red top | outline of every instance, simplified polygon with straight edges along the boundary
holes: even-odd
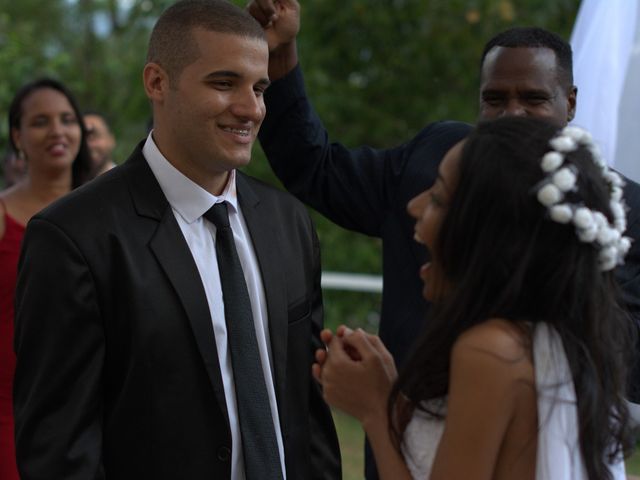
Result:
[[[17,278],[17,266],[22,239],[25,231],[25,227],[7,214],[5,204],[0,200],[3,207],[5,228],[4,234],[0,240],[0,480],[19,480],[15,459],[14,431],[12,407],[12,386],[15,367],[15,355],[13,349],[14,317],[14,297]]]

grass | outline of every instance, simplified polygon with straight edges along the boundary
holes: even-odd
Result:
[[[359,423],[354,419],[338,410],[333,410],[333,415],[341,447],[343,472],[343,480],[362,480],[364,477],[364,455],[363,451],[364,439],[364,435]],[[626,467],[628,475],[633,475],[640,476],[640,448],[636,448],[634,454],[626,460]]]

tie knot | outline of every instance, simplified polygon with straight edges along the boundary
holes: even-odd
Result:
[[[215,225],[217,229],[228,228],[230,227],[229,221],[227,203],[225,202],[220,202],[213,205],[208,211],[204,213],[204,217]]]

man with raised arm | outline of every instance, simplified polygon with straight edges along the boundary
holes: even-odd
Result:
[[[413,138],[395,147],[381,150],[364,146],[350,149],[329,140],[329,135],[307,97],[297,55],[296,38],[299,28],[299,3],[294,0],[253,0],[247,8],[265,28],[270,49],[269,70],[272,83],[264,98],[268,112],[259,136],[260,142],[275,173],[291,193],[342,227],[382,239],[384,284],[379,335],[400,366],[424,323],[428,306],[422,297],[422,284],[418,275],[419,266],[426,262],[426,253],[413,239],[413,222],[405,210],[408,200],[431,186],[435,180],[439,163],[446,152],[469,132],[470,126],[457,122],[438,122],[427,125]],[[578,90],[573,84],[571,46],[557,35],[540,28],[514,28],[498,34],[487,43],[482,56],[479,99],[479,119],[490,119],[505,115],[523,115],[544,118],[562,127],[574,118]],[[640,243],[635,241],[625,263],[616,272],[626,304],[636,323],[640,323]],[[640,238],[640,187],[629,179],[625,188],[625,197],[630,208],[627,235],[635,239]],[[632,376],[630,399],[640,402],[640,372]],[[366,460],[366,475],[368,479],[378,478],[372,456],[368,454]]]

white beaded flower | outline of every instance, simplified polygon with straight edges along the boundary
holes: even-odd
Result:
[[[566,167],[559,170],[553,174],[552,179],[553,184],[557,186],[560,191],[565,192],[572,190],[575,186],[577,178],[575,173],[569,168]]]
[[[573,210],[569,205],[565,204],[559,204],[552,206],[549,210],[550,216],[555,222],[563,224],[569,223],[572,219],[573,215]]]
[[[622,236],[626,229],[626,208],[622,199],[624,180],[618,173],[609,169],[601,154],[599,149],[588,132],[578,127],[566,126],[560,134],[548,142],[552,149],[544,155],[541,161],[541,168],[547,175],[537,188],[537,200],[548,209],[551,220],[561,224],[573,223],[578,239],[583,242],[593,244],[599,251],[598,258],[599,266],[602,271],[611,270],[623,262],[624,257],[630,249],[631,238]],[[610,222],[603,212],[591,209],[580,203],[574,204],[560,203],[564,197],[564,192],[577,191],[577,168],[571,165],[563,167],[566,159],[565,155],[577,150],[580,146],[585,147],[591,154],[593,163],[599,168],[610,192],[610,210],[613,218]]]
[[[621,187],[625,184],[621,177],[617,172],[610,170],[608,170],[604,175],[605,179],[609,183],[615,187]]]
[[[567,136],[574,140],[577,143],[584,143],[591,142],[592,138],[591,139],[591,134],[587,131],[579,127],[573,126],[565,126],[562,131],[562,135]]]
[[[596,238],[598,233],[598,229],[595,224],[591,224],[588,229],[577,229],[577,233],[579,240],[585,243],[589,243],[593,242]]]
[[[543,157],[541,166],[542,166],[543,171],[547,172],[551,172],[556,170],[563,163],[564,159],[563,155],[560,152],[553,151],[546,153]]]
[[[579,207],[575,212],[573,217],[573,221],[575,226],[580,229],[587,229],[592,228],[595,224],[594,216],[590,209],[583,207]]]
[[[563,195],[559,188],[551,183],[549,183],[540,189],[537,194],[538,199],[544,206],[549,207],[555,204],[562,199]]]
[[[568,136],[561,135],[554,138],[549,142],[552,148],[557,151],[562,153],[566,153],[574,151],[577,149],[577,142],[572,138]]]

